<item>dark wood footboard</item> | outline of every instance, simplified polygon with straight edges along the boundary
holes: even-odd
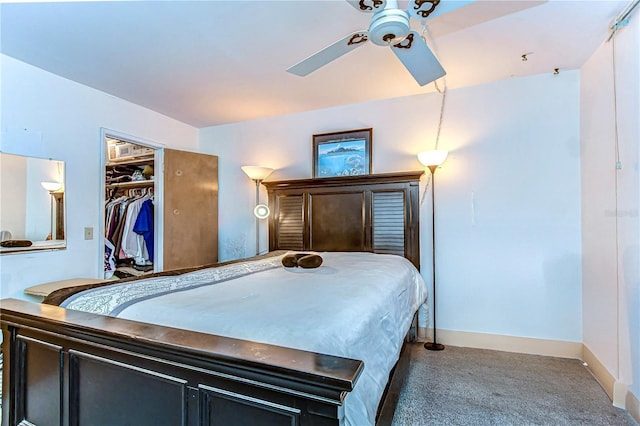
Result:
[[[211,425],[339,425],[344,423],[343,400],[352,389],[364,365],[360,361],[97,315],[5,298],[0,304],[4,362],[2,415],[4,425]]]

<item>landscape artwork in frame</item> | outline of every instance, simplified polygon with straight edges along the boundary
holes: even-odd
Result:
[[[346,176],[367,175],[371,173],[371,160],[372,128],[340,132],[313,135],[313,178],[319,178]]]

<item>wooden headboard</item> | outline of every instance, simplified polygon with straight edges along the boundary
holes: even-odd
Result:
[[[424,171],[355,176],[263,182],[268,191],[271,214],[269,221],[269,250],[362,251],[402,255],[408,259],[419,269],[420,259],[419,232],[419,181]]]

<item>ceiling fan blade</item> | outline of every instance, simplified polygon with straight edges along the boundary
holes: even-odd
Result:
[[[419,20],[424,20],[433,18],[453,11],[457,9],[468,5],[477,1],[478,0],[410,0],[407,8],[407,12],[412,17]]]
[[[415,31],[411,31],[409,35],[401,42],[392,46],[392,50],[419,84],[423,86],[439,78],[443,77],[446,73],[441,65],[422,37]]]
[[[349,4],[359,11],[363,12],[374,13],[379,11],[383,9],[386,5],[386,0],[346,0]]]
[[[314,71],[362,45],[368,40],[368,32],[365,30],[354,32],[340,40],[314,54],[287,69],[288,72],[300,76],[305,76]]]

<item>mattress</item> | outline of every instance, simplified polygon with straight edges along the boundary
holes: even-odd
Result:
[[[348,425],[374,424],[376,412],[391,370],[398,359],[404,338],[418,308],[426,299],[426,286],[418,271],[409,261],[400,256],[358,252],[318,252],[323,259],[322,266],[312,269],[286,268],[281,265],[282,255],[196,271],[176,276],[157,277],[86,290],[71,297],[62,303],[63,307],[139,321],[355,359],[364,361],[364,369],[353,390],[345,398],[345,420]]]

